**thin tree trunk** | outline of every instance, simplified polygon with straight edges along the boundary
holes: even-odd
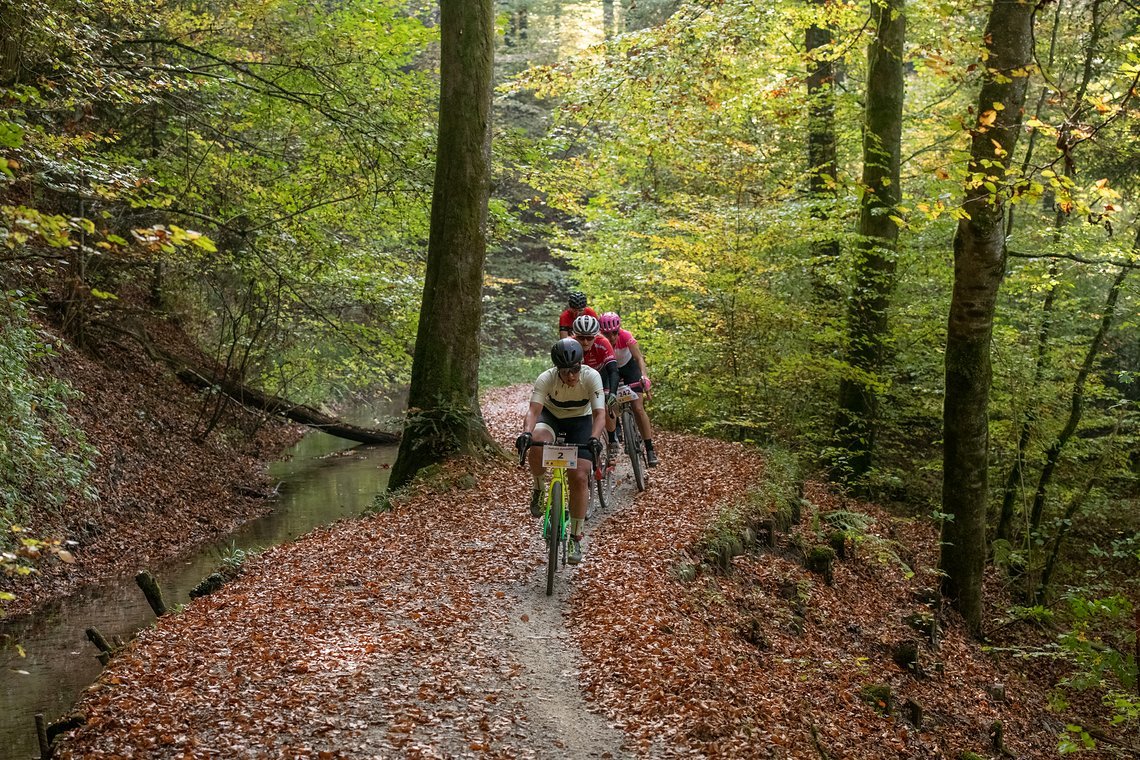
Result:
[[[1088,377],[1092,370],[1097,356],[1104,342],[1114,318],[1116,305],[1121,287],[1130,270],[1122,266],[1110,288],[1103,311],[1099,328],[1090,345],[1076,378],[1070,400],[1070,413],[1062,430],[1046,452],[1046,460],[1041,472],[1030,515],[1029,526],[1030,536],[1036,534],[1040,528],[1048,487],[1063,450],[1073,435],[1083,415],[1084,392]],[[1140,246],[1140,231],[1138,231],[1134,250]]]
[[[1016,501],[1021,488],[1027,450],[1032,435],[1034,418],[1030,410],[1026,409],[1022,414],[1022,420],[1013,462],[1003,488],[1003,498],[995,540],[1011,540]],[[1042,321],[1038,328],[1033,387],[1039,387],[1044,376],[1045,354],[1051,330],[1052,305],[1055,297],[1055,287],[1050,284],[1042,308]],[[1047,64],[1051,70],[1054,63],[1063,0],[1057,0],[1054,11],[1053,25]],[[1028,176],[1039,132],[1035,129],[1030,134],[1025,156],[1021,166],[1021,177]],[[1033,116],[1039,120],[1050,88],[1043,83]],[[1012,235],[1017,207],[1011,206],[1007,215],[1006,232],[1007,239]],[[1055,280],[1056,262],[1051,260],[1048,279],[1051,283]]]
[[[849,480],[857,480],[871,469],[879,399],[872,380],[884,368],[888,327],[887,313],[895,282],[898,224],[892,218],[901,199],[899,174],[904,87],[902,59],[905,36],[904,0],[872,0],[872,17],[877,31],[869,49],[868,83],[863,146],[863,194],[859,223],[859,242],[855,250],[854,281],[849,299],[846,360],[854,372],[840,381],[836,430],[838,448],[848,453],[838,475]]]
[[[21,39],[25,21],[25,16],[23,8],[18,6],[13,0],[0,0],[0,86],[8,86],[16,83],[20,80],[21,47]]]
[[[1039,604],[1043,602],[1056,567],[1057,560],[1063,543],[1076,512],[1086,501],[1099,476],[1099,472],[1105,457],[1103,452],[1092,475],[1087,479],[1084,486],[1079,494],[1072,497],[1065,511],[1056,533],[1053,539],[1051,549],[1043,570],[1040,582],[1034,595],[1035,602]]]
[[[480,453],[493,444],[481,414],[478,397],[479,337],[486,240],[486,223],[491,171],[490,127],[494,32],[493,0],[441,0],[441,86],[439,136],[432,204],[427,266],[411,377],[408,414],[398,456],[391,474],[392,489],[406,484],[422,468],[462,453]]]
[[[818,227],[823,227],[830,216],[838,195],[836,182],[838,173],[837,144],[835,118],[835,63],[831,28],[825,21],[809,26],[805,34],[805,45],[808,58],[807,92],[809,101],[808,134],[809,192],[812,200],[811,215]],[[825,306],[837,304],[841,295],[834,283],[834,267],[839,255],[839,242],[834,237],[812,242],[812,283],[817,303]],[[828,0],[809,0],[822,13],[828,4]]]
[[[1091,6],[1092,22],[1081,81],[1074,99],[1074,109],[1062,127],[1057,143],[1064,156],[1064,176],[1071,181],[1075,174],[1075,165],[1070,157],[1075,143],[1071,132],[1085,106],[1083,99],[1094,73],[1093,66],[1101,32],[1100,8],[1102,0],[1094,0]],[[1031,438],[1033,417],[1026,412],[1019,438],[1014,464],[1006,480],[996,537],[1007,540],[1011,537],[1015,503],[1022,480],[1025,462],[1025,450]],[[1049,267],[1049,286],[1042,307],[1042,319],[1038,332],[1036,361],[1033,388],[1040,388],[1044,373],[1047,348],[1051,335],[1053,306],[1055,302],[1057,265],[1054,260]],[[1059,205],[1055,212],[1053,242],[1059,245],[1068,214]],[[1053,38],[1050,48],[1050,65],[1053,61],[1056,29],[1060,8],[1059,0]],[[1012,231],[1013,211],[1011,207],[1007,235]],[[1023,167],[1023,177],[1031,156],[1027,154]],[[1034,131],[1030,140],[1030,149],[1038,132]]]
[[[1032,53],[1034,4],[994,0],[985,33],[986,71],[978,102],[963,208],[969,216],[960,219],[954,240],[954,282],[949,315],[945,359],[944,444],[942,507],[947,516],[942,525],[940,568],[943,574],[942,590],[961,613],[970,630],[979,635],[982,625],[982,580],[986,551],[989,446],[988,407],[992,375],[990,355],[995,302],[1004,274],[1006,256],[1003,220],[1007,187],[1006,172],[1020,132]]]
[[[615,20],[614,11],[614,0],[602,0],[603,29],[604,39],[608,40],[613,37]]]

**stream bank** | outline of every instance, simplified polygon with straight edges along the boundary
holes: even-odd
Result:
[[[138,630],[154,623],[153,614],[130,574],[84,587],[80,592],[0,625],[0,634],[20,643],[25,655],[10,651],[0,655],[0,760],[32,757],[37,750],[33,717],[39,712],[50,722],[65,715],[84,689],[95,681],[102,669],[96,658],[96,649],[86,639],[85,630],[92,626],[109,638],[129,641]],[[360,514],[386,486],[388,472],[396,454],[396,447],[363,447],[314,431],[292,448],[281,461],[270,467],[269,474],[279,483],[272,512],[248,523],[220,540],[172,560],[160,561],[149,567],[159,581],[168,608],[187,603],[189,591],[218,567],[224,557],[240,553],[254,553],[293,539],[321,525]]]

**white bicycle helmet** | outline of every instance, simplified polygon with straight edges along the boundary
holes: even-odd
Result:
[[[597,335],[600,329],[600,325],[598,319],[587,314],[584,314],[577,317],[573,322],[572,329],[574,334],[583,337],[592,337]]]

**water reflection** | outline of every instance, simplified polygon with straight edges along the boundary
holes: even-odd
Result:
[[[12,652],[0,652],[0,760],[22,760],[39,755],[33,715],[43,713],[49,722],[67,713],[84,688],[93,682],[101,670],[94,646],[86,640],[85,629],[93,626],[107,637],[129,639],[133,632],[153,622],[154,616],[131,575],[82,592],[36,614],[0,625],[0,635],[6,634],[23,644],[27,655],[22,658]],[[281,482],[273,513],[246,525],[222,541],[191,556],[166,565],[150,568],[160,583],[168,606],[187,602],[189,590],[215,569],[223,556],[234,549],[254,550],[289,541],[317,526],[360,513],[387,484],[389,469],[395,458],[396,447],[364,447],[320,433],[310,433],[291,450],[288,457],[271,468],[272,477]]]

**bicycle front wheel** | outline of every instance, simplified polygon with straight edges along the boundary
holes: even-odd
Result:
[[[638,492],[645,491],[647,484],[647,467],[644,457],[644,445],[632,412],[627,410],[623,414],[623,423],[626,454],[629,456],[634,475],[635,484]]]
[[[562,521],[561,517],[563,510],[562,502],[563,498],[562,482],[554,482],[551,486],[549,503],[547,513],[549,522],[546,534],[547,541],[548,557],[546,595],[550,596],[553,592],[554,578],[557,568],[558,558],[558,550],[561,543]]]
[[[613,490],[614,475],[612,461],[611,463],[608,456],[606,459],[607,463],[603,464],[601,470],[602,474],[602,478],[593,478],[596,484],[597,494],[599,506],[602,510],[608,510],[610,507],[610,500],[612,496]]]

